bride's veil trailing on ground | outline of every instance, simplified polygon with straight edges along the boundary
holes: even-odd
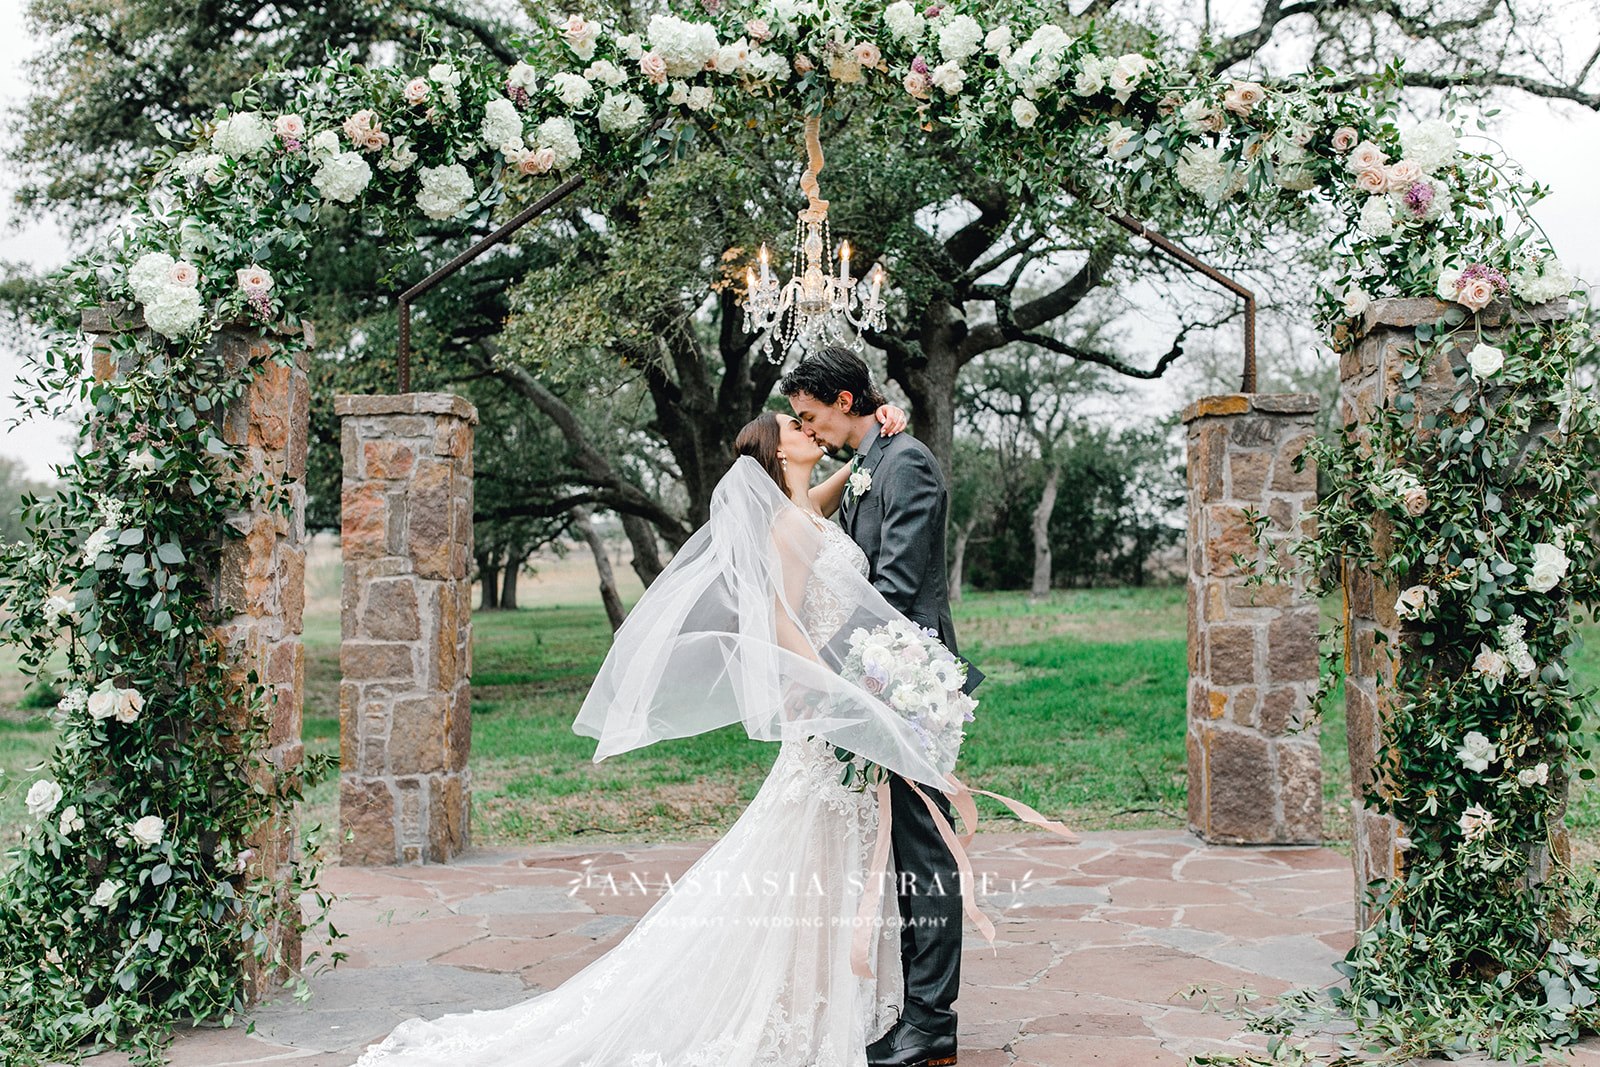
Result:
[[[741,456],[715,488],[709,523],[690,538],[626,618],[574,724],[575,732],[598,739],[595,761],[667,738],[690,736],[741,721],[750,737],[770,741],[820,736],[907,778],[946,792],[948,767],[936,766],[908,722],[882,701],[839,673],[852,631],[905,620],[862,575],[823,549],[827,535],[814,519],[789,500],[755,460]]]

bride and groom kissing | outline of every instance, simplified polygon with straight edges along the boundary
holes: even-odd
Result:
[[[362,1057],[361,1067],[508,1067],[533,1062],[545,1067],[949,1067],[955,1063],[963,913],[992,937],[992,927],[975,907],[964,849],[953,832],[952,801],[971,830],[975,820],[970,794],[950,773],[956,753],[931,742],[922,722],[907,717],[859,667],[863,659],[928,706],[972,708],[962,694],[925,695],[945,684],[970,693],[983,675],[957,659],[944,559],[948,491],[938,462],[925,445],[903,431],[905,413],[884,404],[863,361],[845,348],[829,347],[808,355],[780,383],[795,415],[765,412],[740,431],[734,463],[715,490],[709,522],[684,545],[627,616],[573,726],[598,740],[595,759],[740,722],[752,738],[781,742],[771,770],[746,810],[615,946],[558,987],[508,1008],[407,1021]],[[814,471],[826,451],[853,450],[850,464],[813,486]],[[1032,822],[1066,832],[1023,806],[1007,801]]]

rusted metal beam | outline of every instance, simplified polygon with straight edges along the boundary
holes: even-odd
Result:
[[[568,179],[555,189],[524,209],[493,232],[399,295],[398,392],[403,393],[410,391],[411,305],[413,301],[508,237],[514,232],[551,208],[584,184],[587,177],[578,175]]]
[[[1256,392],[1256,316],[1257,304],[1255,294],[1237,281],[1201,260],[1192,253],[1130,215],[1101,210],[1121,227],[1146,240],[1174,260],[1214,281],[1243,299],[1245,315],[1244,332],[1244,364],[1240,392],[1251,393]]]

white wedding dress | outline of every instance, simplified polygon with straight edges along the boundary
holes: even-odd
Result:
[[[859,978],[851,971],[851,947],[878,826],[877,795],[844,787],[832,744],[819,740],[784,740],[770,773],[740,819],[660,899],[619,944],[556,989],[506,1009],[409,1020],[360,1058],[361,1067],[865,1067],[865,1046],[893,1026],[903,1001],[898,918],[892,882],[881,897],[868,954],[875,978]],[[825,536],[802,597],[801,620],[812,643],[820,647],[844,625],[851,609],[835,591],[867,570],[862,552],[835,524],[817,521]]]

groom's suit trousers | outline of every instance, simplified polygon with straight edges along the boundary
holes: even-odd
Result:
[[[903,1018],[930,1033],[954,1032],[957,1014],[951,1009],[959,991],[963,912],[958,870],[952,854],[944,842],[928,808],[906,780],[895,775],[891,783],[892,837],[897,899],[902,922],[901,949],[906,991]],[[944,793],[923,787],[923,793],[931,797],[944,820],[953,827],[949,801]]]

